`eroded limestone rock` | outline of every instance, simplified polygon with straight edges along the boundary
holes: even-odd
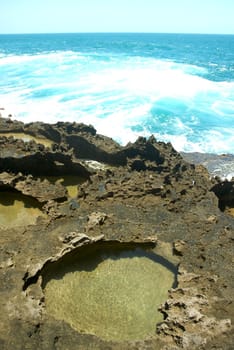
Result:
[[[0,309],[0,345],[3,350],[28,349],[95,349],[148,350],[185,348],[190,349],[231,349],[234,341],[233,334],[234,311],[232,307],[234,291],[232,275],[234,218],[220,210],[220,180],[211,178],[205,168],[187,163],[170,145],[151,139],[140,138],[135,142],[122,147],[109,138],[97,134],[93,127],[72,123],[57,123],[53,125],[38,123],[25,124],[0,118],[0,132],[22,132],[54,141],[50,150],[36,143],[4,137],[0,137],[0,188],[19,191],[35,198],[44,205],[44,212],[49,214],[50,220],[42,220],[35,225],[1,230],[0,235]],[[103,340],[99,337],[75,331],[69,324],[55,319],[48,314],[44,306],[42,271],[78,249],[99,241],[111,241],[122,243],[155,244],[159,255],[180,266],[177,286],[171,289],[160,310],[164,316],[163,322],[157,325],[157,333],[148,339],[124,342]],[[73,174],[77,176],[83,174],[86,180],[79,188],[77,197],[67,201],[66,189],[60,184],[52,185],[36,179],[39,171],[40,176]],[[106,166],[91,167],[87,161],[100,162]],[[225,201],[230,197],[225,195],[221,199]],[[227,206],[232,207],[232,201]]]

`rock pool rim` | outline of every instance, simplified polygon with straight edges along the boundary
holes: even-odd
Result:
[[[49,281],[54,278],[64,264],[67,264],[67,269],[60,275],[61,279],[66,273],[73,271],[68,267],[75,262],[86,259],[86,256],[90,256],[92,253],[102,255],[106,255],[106,259],[110,258],[114,259],[118,259],[118,257],[114,258],[113,256],[116,256],[121,253],[126,252],[126,257],[144,257],[148,258],[154,262],[160,264],[174,274],[174,280],[171,288],[176,288],[178,285],[177,277],[178,273],[178,264],[175,264],[164,257],[155,252],[157,244],[150,242],[130,242],[108,241],[99,241],[77,247],[73,249],[55,261],[47,261],[39,271],[34,276],[24,279],[25,282],[23,288],[25,290],[32,284],[37,282],[39,276],[43,277],[41,286],[43,290]],[[93,266],[94,270],[97,266]]]
[[[102,339],[120,342],[130,340],[142,340],[154,335],[153,328],[163,320],[165,315],[158,310],[170,288],[177,288],[177,267],[167,259],[157,253],[152,244],[136,243],[127,243],[99,241],[76,249],[58,260],[44,266],[41,272],[42,279],[41,284],[45,298],[45,306],[49,314],[56,319],[65,321],[79,333],[92,334]],[[96,304],[96,295],[104,288],[102,293]],[[83,279],[87,273],[88,283]],[[94,309],[96,317],[91,316]],[[168,283],[168,272],[171,276]],[[64,283],[68,283],[64,290]],[[134,312],[133,305],[137,306]],[[106,320],[111,316],[110,322]],[[110,302],[110,310],[108,305]],[[164,291],[162,296],[163,287]]]
[[[112,240],[106,241],[98,238],[97,241],[82,244],[78,247],[74,247],[64,254],[57,256],[52,257],[44,262],[34,275],[30,275],[27,271],[23,278],[24,284],[23,282],[22,290],[24,291],[31,285],[37,283],[39,277],[42,277],[42,280],[40,284],[43,290],[48,282],[52,277],[48,278],[47,276],[52,274],[50,273],[61,267],[61,264],[67,263],[69,265],[76,257],[84,258],[86,254],[96,250],[100,248],[106,253],[106,249],[112,252],[133,251],[139,248],[148,255],[137,255],[140,256],[144,256],[149,258],[155,262],[160,264],[166,268],[174,274],[174,281],[171,288],[175,288],[178,286],[178,282],[177,278],[178,274],[179,263],[174,263],[169,260],[161,255],[156,253],[155,250],[158,244],[153,240],[146,241],[140,242],[125,242]]]

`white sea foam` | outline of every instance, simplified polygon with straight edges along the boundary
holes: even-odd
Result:
[[[8,56],[0,55],[0,70],[2,78],[0,82],[0,107],[5,107],[7,112],[0,111],[2,115],[12,114],[16,118],[25,122],[40,121],[53,123],[57,121],[73,121],[82,122],[94,125],[99,133],[108,135],[124,144],[129,141],[134,141],[139,135],[148,136],[153,133],[159,140],[170,141],[177,150],[221,153],[225,152],[234,153],[234,82],[216,82],[209,80],[205,77],[207,72],[205,68],[187,64],[181,64],[168,60],[120,55],[105,57],[99,54],[92,54],[69,51],[37,55]]]

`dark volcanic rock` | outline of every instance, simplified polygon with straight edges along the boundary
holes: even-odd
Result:
[[[170,145],[151,139],[140,138],[135,142],[122,147],[109,138],[97,134],[93,127],[72,123],[59,123],[52,125],[37,123],[26,124],[0,119],[0,131],[29,132],[37,137],[43,136],[55,142],[51,149],[32,141],[28,143],[11,138],[1,137],[0,162],[0,189],[12,188],[42,201],[50,214],[50,219],[25,228],[1,229],[0,268],[0,306],[2,311],[0,317],[0,345],[3,350],[28,349],[131,349],[231,349],[234,341],[233,332],[234,311],[233,307],[234,283],[232,277],[234,218],[221,210],[226,205],[233,207],[233,183],[211,178],[204,167],[188,163]],[[165,320],[155,328],[155,335],[145,339],[128,342],[105,341],[95,336],[77,332],[64,322],[56,320],[49,316],[45,308],[42,278],[45,268],[53,268],[53,262],[63,261],[65,255],[97,242],[106,242],[154,244],[163,256],[170,252],[173,262],[179,264],[178,285],[169,291],[168,298],[160,308]],[[86,182],[79,186],[78,196],[70,201],[66,201],[66,192],[62,185],[53,187],[36,179],[38,175],[68,174],[85,175]],[[96,164],[96,169],[91,168],[89,161],[103,162]],[[156,293],[158,281],[155,281]]]
[[[198,152],[184,153],[182,152],[181,154],[186,161],[191,162],[195,164],[201,164],[207,168],[209,172],[212,176],[217,176],[221,178],[228,178],[230,179],[233,175],[234,177],[234,155],[230,154],[223,154],[219,155],[215,154],[200,153]]]
[[[225,180],[226,181],[220,181],[219,179],[218,183],[213,186],[211,190],[214,192],[219,199],[219,205],[220,209],[224,211],[226,208],[227,207],[234,208],[234,178],[233,181],[229,181]]]
[[[86,177],[90,176],[88,170],[75,159],[73,159],[72,154],[67,152],[67,148],[60,151],[58,146],[54,151],[44,146],[33,141],[28,142],[24,142],[21,140],[17,140],[12,138],[0,137],[0,171],[6,171],[15,173],[20,172],[24,174],[30,174],[36,176],[52,176],[66,175],[66,174]]]
[[[5,189],[11,189],[16,190],[20,192],[25,195],[32,197],[36,199],[40,202],[45,203],[52,200],[66,200],[67,196],[66,189],[60,184],[52,184],[46,180],[41,181],[40,179],[34,179],[31,175],[27,176],[23,176],[23,175],[19,173],[15,175],[4,172],[0,174],[0,191]]]

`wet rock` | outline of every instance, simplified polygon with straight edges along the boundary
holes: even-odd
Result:
[[[183,153],[181,153],[184,159],[195,164],[201,164],[207,169],[208,169],[210,175],[214,177],[218,177],[222,179],[226,179],[230,181],[234,174],[234,155],[230,154],[223,154],[219,155],[215,154],[211,154],[195,152],[187,153],[181,152]]]

